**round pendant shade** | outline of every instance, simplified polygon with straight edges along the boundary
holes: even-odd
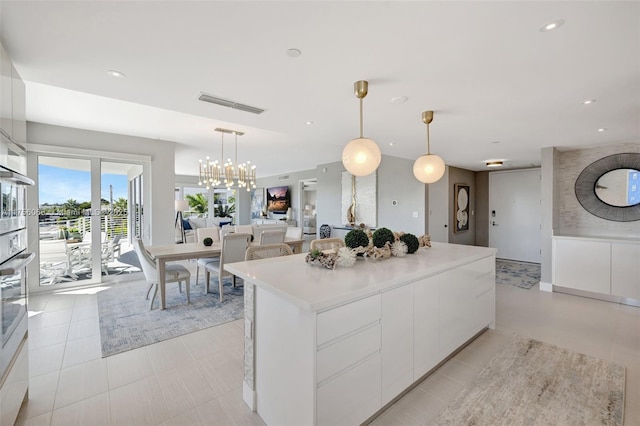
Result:
[[[381,152],[378,146],[373,140],[366,138],[357,138],[352,140],[344,147],[342,155],[342,161],[344,166],[348,172],[355,176],[366,176],[374,172],[378,167],[381,161]]]
[[[413,171],[415,177],[420,181],[427,184],[433,183],[439,180],[444,175],[445,169],[445,163],[440,156],[432,154],[426,154],[421,156],[414,162]]]

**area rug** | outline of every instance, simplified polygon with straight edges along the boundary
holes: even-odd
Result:
[[[539,341],[514,336],[512,340],[500,351],[478,375],[469,386],[462,391],[433,424],[438,425],[472,425],[476,426],[515,425],[623,425],[625,374],[624,367],[593,357],[568,351]]]
[[[237,279],[238,286],[234,288],[231,284],[231,277],[224,278],[224,301],[219,303],[219,297],[217,279],[212,277],[210,291],[216,291],[203,295],[203,283],[197,286],[191,285],[190,304],[186,303],[185,293],[179,293],[177,284],[173,283],[166,286],[166,310],[159,310],[156,303],[153,310],[149,310],[149,301],[145,299],[147,284],[143,281],[118,284],[97,294],[102,352],[102,356],[105,357],[168,339],[238,319],[243,317],[244,311],[242,279]]]
[[[496,283],[510,285],[525,289],[530,289],[540,282],[541,274],[541,268],[540,264],[497,259],[496,262]]]

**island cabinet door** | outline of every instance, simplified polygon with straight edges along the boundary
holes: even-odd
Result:
[[[440,331],[439,346],[441,351],[440,358],[444,359],[478,332],[494,322],[494,311],[495,262],[494,257],[489,257],[448,271],[440,275],[439,298],[440,311],[439,315]]]
[[[414,292],[413,303],[413,336],[414,340],[413,353],[413,381],[417,380],[438,364],[441,359],[439,349],[439,290],[440,276],[435,276],[422,279],[413,283]]]
[[[381,323],[382,343],[381,347],[382,367],[382,405],[385,405],[413,383],[413,282],[386,292],[382,293],[382,314]]]

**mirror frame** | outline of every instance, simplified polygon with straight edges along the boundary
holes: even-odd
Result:
[[[640,204],[621,207],[609,205],[598,198],[595,192],[596,183],[601,176],[611,171],[619,169],[631,169],[640,170],[640,153],[621,153],[605,157],[592,163],[581,172],[575,183],[575,194],[582,207],[590,213],[596,216],[607,220],[621,222],[627,222],[640,220]]]

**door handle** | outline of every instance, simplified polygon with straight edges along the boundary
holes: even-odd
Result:
[[[494,221],[492,221],[492,226],[500,226]]]

